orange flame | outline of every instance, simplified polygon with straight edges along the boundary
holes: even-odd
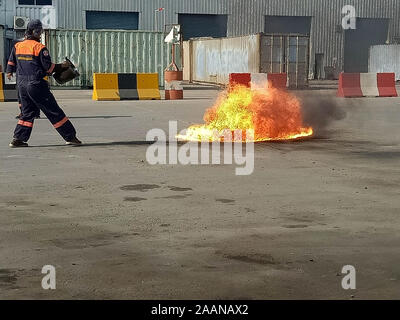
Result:
[[[231,88],[220,96],[214,106],[206,111],[204,117],[205,125],[195,125],[188,128],[185,135],[178,135],[176,139],[187,141],[224,141],[221,137],[226,130],[232,132],[238,130],[242,132],[249,130],[253,132],[254,138],[250,139],[244,135],[240,142],[254,142],[288,140],[292,140],[312,136],[313,134],[313,129],[309,127],[304,127],[300,101],[290,93],[266,86],[262,88],[255,90],[238,85]]]

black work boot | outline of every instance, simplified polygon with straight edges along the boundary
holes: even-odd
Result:
[[[76,137],[75,137],[69,141],[66,142],[66,145],[72,145],[77,146],[82,145],[82,142]]]
[[[14,138],[12,142],[8,145],[12,148],[28,147],[28,144],[25,142]]]

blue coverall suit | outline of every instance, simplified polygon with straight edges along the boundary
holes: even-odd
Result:
[[[21,109],[22,115],[18,123],[14,133],[14,138],[26,142],[28,141],[31,135],[35,117],[37,116],[38,109],[42,110],[59,134],[68,142],[76,137],[76,130],[56,101],[48,86],[48,82],[43,78],[53,73],[56,66],[51,60],[49,52],[45,46],[36,40],[25,40],[16,44],[13,49],[10,56],[7,67],[7,73],[12,73],[16,72],[19,97],[21,101]]]

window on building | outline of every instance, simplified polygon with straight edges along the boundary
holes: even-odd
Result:
[[[200,14],[179,14],[178,19],[179,23],[182,27],[183,36],[184,40],[197,37],[213,37],[218,38],[227,36],[227,27],[228,15]]]
[[[295,34],[310,35],[311,29],[311,25],[312,17],[304,16],[265,16],[265,33],[280,34]]]
[[[41,6],[48,5],[52,5],[52,0],[18,0],[18,4],[21,5],[34,5]]]
[[[139,12],[124,12],[102,11],[86,11],[86,29],[111,29],[134,30],[138,30],[139,22]]]

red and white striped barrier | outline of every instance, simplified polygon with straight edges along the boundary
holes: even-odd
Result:
[[[165,100],[179,100],[183,99],[183,88],[182,84],[183,76],[183,72],[181,71],[165,71]]]
[[[270,74],[264,73],[231,73],[229,77],[229,86],[232,87],[235,85],[242,85],[254,89],[259,89],[265,87],[265,85],[268,81],[268,87],[283,89],[287,88],[287,73],[268,73]]]
[[[396,97],[398,96],[396,88],[395,73],[341,73],[339,79],[338,97]]]

